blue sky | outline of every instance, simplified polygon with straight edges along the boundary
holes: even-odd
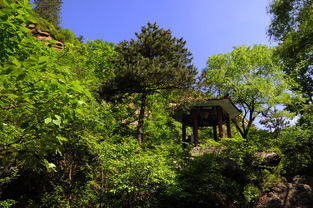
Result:
[[[160,0],[92,0],[86,1],[68,0],[64,0],[62,11],[62,18],[61,27],[70,29],[77,35],[83,35],[86,40],[91,40],[100,39],[110,42],[117,43],[123,40],[128,40],[135,37],[134,33],[140,31],[141,26],[149,22],[157,22],[163,29],[171,29],[175,37],[183,37],[187,42],[187,47],[193,54],[195,67],[196,66],[200,72],[205,66],[206,61],[209,56],[219,53],[226,53],[231,51],[234,46],[258,44],[270,44],[266,31],[270,18],[266,11],[266,7],[269,2],[268,0]]]

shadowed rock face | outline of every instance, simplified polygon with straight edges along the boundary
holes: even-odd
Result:
[[[274,167],[278,165],[281,160],[280,156],[277,153],[273,152],[258,152],[257,151],[256,156],[261,158],[263,165]]]
[[[278,183],[274,185],[272,189],[268,192],[263,194],[259,199],[258,203],[256,204],[255,208],[313,208],[313,194],[312,190],[313,186],[313,178],[308,176],[295,176],[291,182]]]
[[[29,32],[36,37],[37,41],[38,40],[44,41],[46,45],[50,45],[51,47],[56,49],[58,50],[62,50],[64,48],[64,44],[63,43],[59,41],[54,39],[49,32],[38,30],[40,29],[37,29],[35,24],[29,24],[28,27],[30,30]]]

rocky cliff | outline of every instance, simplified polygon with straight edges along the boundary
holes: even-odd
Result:
[[[56,40],[49,32],[40,30],[41,29],[37,29],[36,24],[29,24],[28,27],[30,30],[29,32],[39,40],[44,41],[47,46],[51,46],[51,47],[56,49],[58,50],[62,50],[64,48],[64,44],[60,41]]]

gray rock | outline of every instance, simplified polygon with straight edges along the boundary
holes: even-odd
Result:
[[[280,156],[277,153],[273,152],[258,152],[257,151],[256,156],[261,158],[263,165],[274,167],[278,165],[281,160]]]
[[[313,208],[313,191],[312,193],[313,186],[312,181],[313,183],[313,178],[308,176],[295,176],[291,183],[285,182],[278,183],[273,186],[272,190],[268,192],[263,194],[259,199],[257,203],[254,207],[257,208]]]

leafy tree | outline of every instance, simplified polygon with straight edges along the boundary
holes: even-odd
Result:
[[[249,47],[245,46],[237,47],[230,53],[224,54],[220,54],[209,57],[206,67],[203,72],[205,77],[204,85],[208,87],[209,92],[218,97],[229,95],[241,110],[242,110],[243,114],[240,118],[240,122],[234,122],[237,129],[239,131],[243,138],[247,138],[250,129],[257,116],[279,103],[283,103],[288,101],[289,95],[286,91],[288,88],[288,80],[284,75],[279,67],[274,63],[272,56],[272,50],[266,46],[262,45],[255,45]]]
[[[0,10],[0,42],[1,46],[0,53],[0,139],[0,205],[9,207],[14,201],[5,199],[14,199],[18,207],[43,207],[44,202],[39,199],[46,194],[48,198],[50,192],[55,192],[55,198],[47,201],[46,207],[66,206],[77,193],[81,189],[88,190],[87,185],[94,171],[87,166],[96,164],[90,158],[98,158],[95,140],[106,138],[106,127],[114,125],[111,119],[111,112],[106,110],[106,106],[98,103],[91,95],[90,91],[77,79],[70,66],[71,62],[62,65],[59,52],[44,45],[29,34],[23,25],[33,21],[31,14],[31,5],[26,1],[21,1],[14,3],[10,0],[2,0],[4,8]],[[75,207],[87,207],[85,203]],[[63,206],[59,199],[65,201]],[[31,191],[28,187],[33,187]]]
[[[61,0],[34,0],[35,6],[34,10],[38,15],[47,20],[51,23],[56,26],[58,26],[60,22],[60,14],[61,8],[63,1]]]
[[[281,62],[284,70],[300,85],[294,89],[301,91],[306,100],[305,105],[293,104],[290,109],[301,114],[296,126],[284,129],[282,129],[281,135],[277,141],[277,145],[281,150],[284,155],[282,162],[287,176],[292,176],[298,174],[312,175],[312,163],[313,159],[312,152],[312,127],[313,119],[312,115],[313,103],[313,19],[313,0],[290,0],[286,1],[280,0],[275,0],[269,6],[269,12],[272,16],[272,21],[268,31],[270,36],[280,42],[275,53],[281,60]]]
[[[109,98],[117,95],[136,94],[139,96],[140,106],[137,130],[137,141],[142,143],[144,131],[144,124],[146,101],[148,96],[163,91],[169,91],[177,89],[186,89],[191,87],[194,82],[194,77],[196,73],[195,67],[190,63],[192,62],[191,53],[185,47],[186,42],[182,38],[178,39],[172,36],[171,31],[162,29],[155,22],[154,24],[148,23],[147,26],[143,26],[140,33],[135,33],[137,38],[129,41],[123,41],[116,46],[116,50],[118,54],[115,61],[118,67],[114,79],[107,82],[103,87],[101,93],[103,97]]]
[[[272,21],[268,31],[269,36],[280,42],[276,50],[276,54],[280,57],[285,71],[294,79],[299,83],[299,87],[294,89],[300,89],[305,97],[307,98],[307,102],[313,103],[313,52],[313,0],[274,0],[269,6],[268,12],[272,15]]]
[[[76,78],[80,80],[86,86],[88,86],[91,91],[95,92],[93,96],[98,96],[98,92],[101,84],[107,82],[105,81],[113,77],[114,77],[115,70],[115,66],[110,60],[116,55],[113,43],[105,42],[101,40],[88,41],[86,44],[82,44],[78,39],[73,43],[66,43],[66,49],[59,52],[59,63],[66,66],[69,66],[71,70],[76,74]]]
[[[25,38],[25,32],[27,29],[23,27],[19,27],[23,24],[29,23],[34,20],[29,13],[30,6],[29,6],[27,1],[23,2],[13,3],[9,0],[0,1],[1,8],[0,13],[0,53],[0,65],[7,61],[10,57],[19,52],[20,45],[19,45],[21,41]]]
[[[92,41],[88,41],[86,45],[87,47],[87,54],[86,54],[88,58],[86,61],[87,68],[88,70],[92,69],[92,73],[93,73],[95,77],[94,80],[97,79],[98,83],[97,90],[100,88],[102,83],[106,83],[108,79],[109,79],[115,76],[115,71],[116,69],[115,64],[110,61],[115,55],[116,54],[113,43],[103,42],[105,41],[99,40],[96,40]]]

